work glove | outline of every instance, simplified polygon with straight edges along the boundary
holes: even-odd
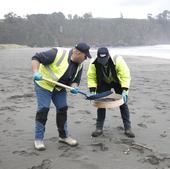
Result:
[[[36,80],[42,80],[42,76],[41,73],[37,72],[36,71],[33,75],[33,79]]]
[[[124,90],[122,92],[122,96],[125,104],[126,103],[128,102],[128,91]]]
[[[77,94],[79,91],[79,87],[75,87],[69,91],[73,94]]]

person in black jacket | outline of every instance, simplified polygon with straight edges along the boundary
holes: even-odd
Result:
[[[102,47],[98,49],[97,53],[97,57],[93,59],[89,67],[87,75],[88,77],[88,89],[89,87],[91,93],[95,92],[100,93],[111,90],[112,88],[116,91],[115,92],[122,95],[124,100],[124,104],[120,106],[120,110],[122,119],[123,121],[125,131],[125,135],[129,137],[135,137],[135,136],[131,129],[130,115],[127,103],[128,101],[128,92],[130,85],[131,78],[130,73],[130,71],[126,63],[122,57],[120,56],[115,55],[111,55],[106,47]],[[93,137],[97,137],[101,135],[103,133],[103,129],[106,113],[106,109],[104,108],[98,108],[97,111],[96,129],[92,134]]]

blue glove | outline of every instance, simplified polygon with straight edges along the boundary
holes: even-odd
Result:
[[[69,91],[73,94],[77,94],[79,91],[79,87],[75,87]]]
[[[42,80],[42,76],[41,73],[37,72],[36,71],[33,75],[33,79],[36,80]]]
[[[126,103],[128,102],[128,91],[124,90],[123,89],[122,96],[125,104]]]

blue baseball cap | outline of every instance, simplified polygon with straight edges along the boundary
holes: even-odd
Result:
[[[86,57],[91,58],[90,51],[89,53],[90,46],[89,46],[85,43],[78,43],[75,47],[75,48],[86,55]]]
[[[108,62],[109,56],[109,52],[107,48],[106,47],[102,47],[98,49],[97,54],[97,62],[103,65],[104,65]]]

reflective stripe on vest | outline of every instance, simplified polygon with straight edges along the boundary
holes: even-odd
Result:
[[[66,50],[64,50],[61,57],[56,64],[56,66],[59,66],[63,60],[66,54]]]
[[[46,65],[48,66],[45,66],[49,73],[53,79],[53,80],[58,81],[59,78],[57,76],[51,69],[50,66]],[[66,52],[68,51],[64,50],[63,51],[63,52],[61,56],[57,62],[56,65],[57,67],[60,66],[60,65],[64,59],[66,55]]]

